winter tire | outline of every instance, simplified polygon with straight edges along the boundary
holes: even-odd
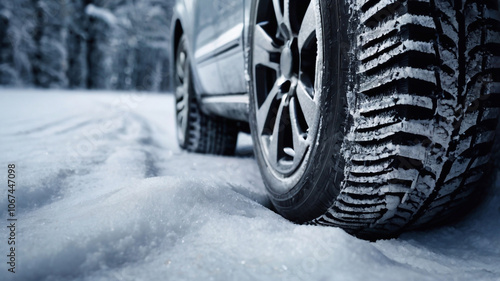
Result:
[[[214,154],[219,155],[229,155],[233,154],[236,146],[238,131],[236,125],[232,121],[218,117],[207,115],[201,110],[199,105],[193,82],[189,55],[187,51],[187,42],[184,35],[179,41],[176,53],[175,70],[175,88],[176,108],[177,130],[177,137],[180,147],[190,152]]]
[[[360,237],[375,238],[396,236],[402,231],[439,223],[462,209],[470,209],[472,196],[482,191],[481,178],[488,171],[491,149],[498,121],[500,98],[500,26],[498,0],[384,0],[330,1],[273,0],[258,1],[252,12],[249,40],[249,54],[250,122],[256,157],[272,203],[283,216],[295,222],[337,226]]]

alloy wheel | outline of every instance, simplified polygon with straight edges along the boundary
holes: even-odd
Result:
[[[267,163],[278,177],[286,177],[295,173],[300,166],[307,161],[318,130],[319,117],[318,108],[319,93],[315,89],[318,49],[317,45],[315,8],[312,1],[273,0],[272,3],[259,2],[253,34],[252,64],[255,114],[258,140],[262,148],[262,153]]]

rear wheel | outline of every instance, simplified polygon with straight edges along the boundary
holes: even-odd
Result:
[[[201,109],[195,91],[189,56],[187,50],[187,42],[184,36],[179,41],[176,54],[175,69],[175,88],[176,108],[177,130],[177,137],[180,147],[190,152],[205,153],[221,155],[230,155],[234,153],[236,145],[238,132],[237,125],[232,121],[218,117],[206,115]]]
[[[272,202],[283,216],[297,222],[339,226],[354,234],[369,237],[393,236],[404,230],[437,223],[453,214],[464,204],[468,206],[472,194],[483,187],[476,185],[487,169],[499,112],[500,72],[498,3],[494,0],[461,2],[444,0],[438,1],[324,1],[274,0],[257,2],[253,12],[249,43],[249,66],[251,98],[251,126],[257,159]]]

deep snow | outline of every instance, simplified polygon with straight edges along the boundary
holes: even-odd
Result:
[[[77,92],[0,89],[0,177],[3,184],[7,180],[7,163],[16,163],[17,199],[16,274],[7,272],[7,228],[2,226],[0,246],[1,266],[0,280],[125,280],[500,280],[500,180],[495,180],[485,202],[459,223],[423,232],[405,233],[400,238],[372,243],[354,238],[338,228],[295,225],[271,211],[255,161],[251,157],[251,143],[248,136],[242,136],[237,157],[220,157],[188,154],[179,150],[176,143],[172,96],[131,93]],[[7,188],[4,184],[0,191],[1,225],[7,224]]]

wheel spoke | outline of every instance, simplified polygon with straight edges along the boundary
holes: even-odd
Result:
[[[299,81],[296,89],[296,93],[298,100],[299,103],[307,124],[310,128],[314,123],[314,121],[316,110],[316,104],[312,97],[313,96],[309,93],[313,93],[313,89],[309,87],[305,86],[303,82]]]
[[[185,74],[184,70],[185,66],[185,53],[180,53],[178,58],[177,65],[177,74],[180,81],[183,81]]]
[[[183,127],[184,115],[182,113],[178,113],[180,114],[177,114],[178,125],[182,128]]]
[[[178,112],[182,111],[185,107],[185,104],[186,102],[184,98],[178,98],[176,105],[177,111]]]
[[[280,52],[279,48],[275,47],[273,40],[260,25],[256,25],[255,27],[254,36],[255,45],[266,51],[270,53],[273,52]]]
[[[290,38],[292,36],[292,32],[290,14],[290,0],[284,0],[284,6],[283,23],[285,25],[281,27],[288,29],[286,30],[287,36]]]
[[[259,24],[255,26],[254,38],[255,46],[253,54],[254,65],[263,65],[272,69],[279,73],[279,64],[271,61],[270,53],[279,53],[281,49],[275,47],[272,39]]]
[[[175,94],[176,99],[178,100],[180,99],[184,96],[184,92],[185,88],[183,85],[179,85],[176,89]]]
[[[273,6],[278,27],[278,35],[280,32],[284,39],[290,39],[291,37],[292,31],[290,21],[290,0],[284,0],[283,6],[282,8],[281,5],[281,1],[279,0],[273,0]],[[283,11],[282,10],[283,7]]]
[[[177,127],[181,129],[180,133],[183,134],[186,132],[187,124],[187,111],[186,109],[179,113],[178,112],[177,119],[178,123]],[[183,139],[184,139],[184,137],[180,137]]]
[[[278,161],[278,152],[282,149],[279,144],[280,130],[284,129],[281,126],[281,121],[283,116],[283,112],[285,105],[284,99],[282,99],[278,108],[278,112],[277,113],[272,135],[271,136],[269,148],[269,156],[272,162],[273,161]]]
[[[258,126],[259,134],[263,134],[263,131],[268,119],[270,114],[276,113],[276,109],[272,107],[275,103],[277,96],[279,92],[279,87],[278,83],[275,83],[275,84],[266,98],[264,102],[261,106],[257,111],[257,122]]]
[[[259,65],[267,67],[275,71],[278,76],[280,73],[280,65],[277,63],[273,62],[269,60],[269,56],[267,56],[263,53],[258,54],[260,55],[255,55],[254,58],[255,65]]]
[[[295,99],[293,98],[290,102],[290,108],[289,106],[292,133],[294,156],[294,163],[301,160],[303,155],[306,151],[308,144],[306,140],[307,135],[299,126],[298,121],[299,117],[297,116],[298,112],[297,111]]]
[[[283,20],[283,15],[281,11],[281,7],[280,0],[273,0],[273,6],[275,13],[276,19],[279,27],[284,21]]]
[[[300,28],[298,36],[298,46],[300,51],[302,51],[302,49],[307,42],[313,37],[316,31],[316,20],[315,16],[314,5],[311,3],[308,8],[305,15],[301,25]]]

